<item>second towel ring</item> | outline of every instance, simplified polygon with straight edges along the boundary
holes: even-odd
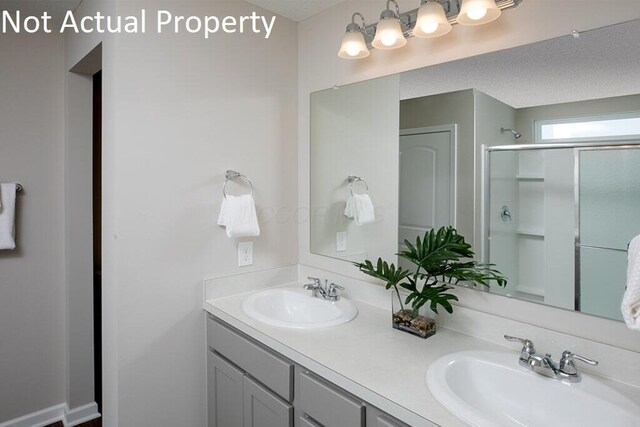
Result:
[[[251,192],[250,195],[253,196],[254,192],[254,187],[250,179],[246,176],[237,172],[232,170],[228,170],[225,174],[225,182],[223,186],[223,196],[226,200],[227,197],[226,190],[227,183],[234,180],[238,178],[244,178],[249,184],[251,188]]]
[[[364,183],[366,190],[366,195],[367,193],[368,195],[369,191],[368,183],[361,177],[353,175],[351,175],[347,177],[347,181],[349,182],[350,186],[350,192],[353,197],[353,186],[358,182],[360,182]]]

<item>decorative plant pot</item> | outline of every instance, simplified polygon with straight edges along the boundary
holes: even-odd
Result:
[[[436,334],[436,322],[433,314],[430,310],[423,308],[415,310],[409,305],[401,304],[396,293],[391,291],[392,299],[392,324],[393,328],[418,336],[425,339]]]

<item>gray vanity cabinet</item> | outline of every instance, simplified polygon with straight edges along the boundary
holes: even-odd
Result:
[[[246,338],[230,328],[215,320],[210,315],[207,327],[208,345],[235,365],[290,403],[293,399],[293,380],[294,364],[260,344]]]
[[[293,407],[277,395],[255,381],[242,371],[238,369],[210,348],[208,355],[208,427],[293,427]]]
[[[208,352],[208,400],[209,416],[208,427],[235,427],[242,426],[243,422],[243,399],[244,393],[243,389],[244,377],[244,373],[233,366],[211,351]]]
[[[303,367],[295,364],[286,358],[209,314],[207,322],[208,352],[208,427],[299,427],[409,427]]]

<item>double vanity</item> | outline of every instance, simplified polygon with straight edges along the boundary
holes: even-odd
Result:
[[[562,377],[559,363],[549,355],[537,353],[531,341],[502,346],[441,327],[435,336],[423,340],[392,328],[390,324],[391,313],[385,306],[389,297],[382,288],[373,290],[351,284],[344,290],[313,280],[306,287],[299,281],[207,299],[204,305],[207,316],[209,426],[265,426],[269,427],[302,426],[500,426],[582,426],[589,425],[634,426],[640,416],[640,389],[586,374],[580,375],[579,357],[569,353],[563,355],[562,372],[575,370],[573,379]]]

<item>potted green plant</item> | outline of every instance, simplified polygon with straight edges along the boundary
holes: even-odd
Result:
[[[449,292],[454,284],[465,282],[474,286],[490,287],[489,282],[494,281],[500,286],[506,286],[507,280],[500,272],[492,268],[493,264],[483,264],[473,261],[474,253],[471,247],[453,227],[449,226],[427,232],[422,239],[418,236],[414,245],[405,239],[406,250],[396,254],[401,258],[410,262],[414,267],[414,272],[379,259],[375,265],[368,259],[361,263],[354,263],[363,273],[385,282],[387,290],[393,288],[392,307],[392,327],[426,338],[435,334],[435,319],[427,313],[420,315],[420,309],[429,302],[430,311],[437,314],[439,305],[449,313],[453,312],[452,301],[458,301],[457,297]],[[401,288],[407,291],[408,295],[403,301],[400,290]]]

